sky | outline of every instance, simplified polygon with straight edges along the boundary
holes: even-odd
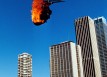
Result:
[[[49,47],[55,44],[58,44],[65,41],[69,41],[70,40],[75,42],[75,31],[74,20],[80,17],[86,16],[90,16],[91,18],[95,18],[101,16],[105,16],[103,17],[107,18],[107,0],[65,0],[65,2],[59,3],[54,4],[50,6],[51,10],[52,10],[52,14],[49,20],[44,24],[40,26],[36,26],[32,23],[31,16],[31,10],[32,0],[0,0],[0,77],[17,77],[18,69],[18,55],[24,52],[26,52],[32,55],[32,71],[33,69],[32,73],[33,77],[50,77],[50,67],[49,62],[50,54]]]

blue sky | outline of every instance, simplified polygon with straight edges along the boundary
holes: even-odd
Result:
[[[23,52],[27,52],[33,55],[33,77],[50,77],[49,58],[49,48],[51,45],[59,43],[64,41],[71,40],[75,42],[75,36],[74,19],[84,16],[90,16],[91,18],[95,18],[101,16],[105,16],[103,17],[107,18],[107,0],[65,0],[65,2],[61,3],[54,4],[49,8],[51,8],[53,12],[50,19],[44,24],[40,26],[36,26],[32,23],[31,18],[31,8],[32,0],[0,0],[0,77],[17,77],[17,62],[18,54],[19,54]]]

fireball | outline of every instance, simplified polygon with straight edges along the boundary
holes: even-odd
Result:
[[[50,4],[47,2],[42,1],[44,0],[33,0],[32,7],[32,22],[36,25],[40,25],[46,22],[48,18],[49,20],[50,17],[51,11],[49,7]]]
[[[61,0],[33,0],[32,5],[32,21],[36,26],[37,24],[37,26],[42,24],[46,22],[50,17],[50,16],[52,13],[52,12],[49,7],[51,4],[61,2],[65,2]]]

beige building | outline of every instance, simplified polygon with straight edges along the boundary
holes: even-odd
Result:
[[[76,33],[76,40],[77,44],[81,46],[82,64],[83,62],[83,71],[84,77],[101,77],[101,72],[100,63],[98,50],[97,43],[97,39],[95,30],[94,21],[88,16],[84,16],[86,17],[82,17],[75,20],[75,27],[76,31],[75,29]]]
[[[83,70],[81,60],[82,62],[81,55],[80,53],[81,53],[80,48],[81,47],[74,45],[76,44],[70,41],[66,41],[68,42],[62,42],[64,43],[54,45],[50,47],[50,69],[51,77],[83,77]],[[78,51],[80,51],[80,52],[79,54]]]
[[[21,53],[23,54],[18,55],[18,77],[32,77],[32,56],[30,54],[26,53]]]

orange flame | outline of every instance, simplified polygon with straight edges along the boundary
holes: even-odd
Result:
[[[41,20],[40,17],[41,14],[43,9],[42,8],[43,0],[33,0],[32,7],[32,22],[38,24],[40,24],[44,23],[44,20]]]

